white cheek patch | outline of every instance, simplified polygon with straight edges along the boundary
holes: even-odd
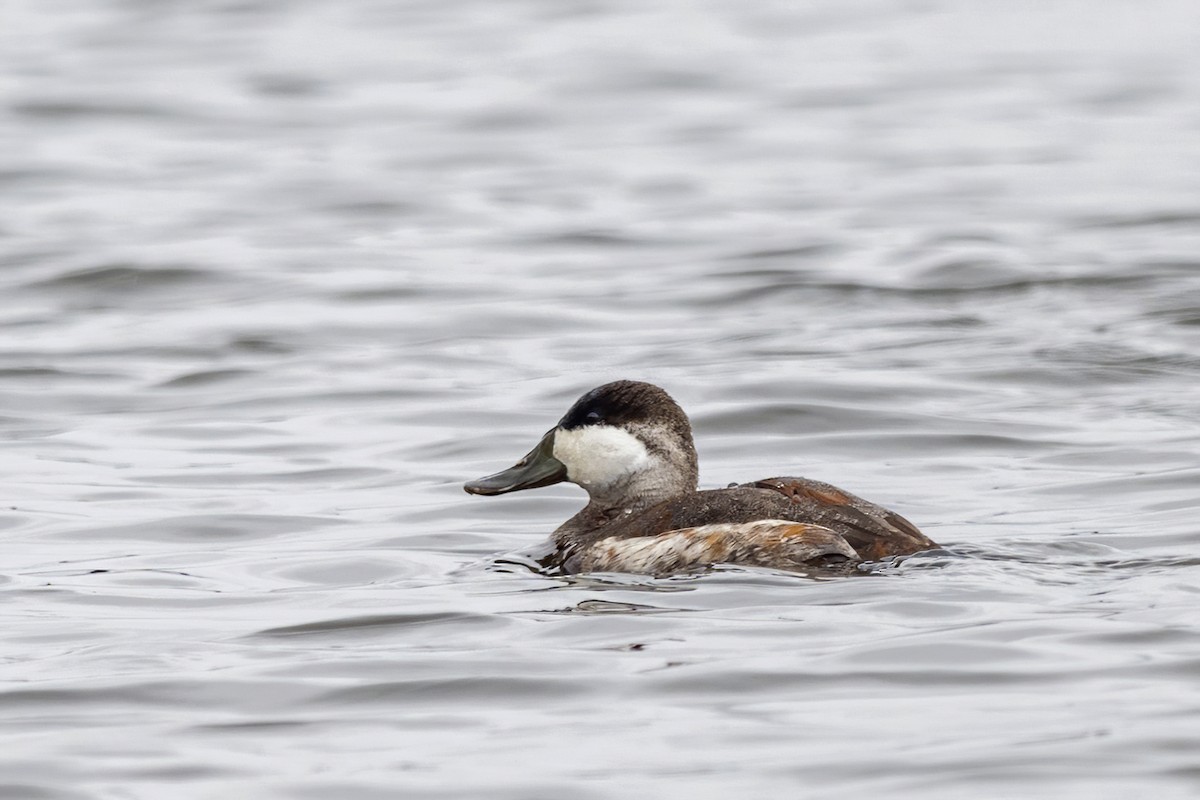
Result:
[[[555,433],[553,455],[567,468],[568,480],[582,486],[606,486],[629,474],[645,469],[651,458],[644,444],[635,436],[620,428],[602,425],[577,428],[572,430],[558,429]]]

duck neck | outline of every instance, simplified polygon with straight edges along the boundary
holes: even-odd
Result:
[[[629,476],[615,484],[603,487],[588,487],[589,499],[588,506],[611,516],[638,512],[664,501],[694,492],[696,488],[694,481],[689,482],[676,475],[663,475],[660,471],[652,474],[641,474]]]
[[[698,481],[698,470],[696,453],[690,439],[690,431],[687,437],[665,436],[657,429],[639,430],[638,425],[629,428],[647,450],[647,461],[638,468],[605,485],[590,484],[584,487],[589,493],[589,507],[598,508],[607,514],[636,513],[666,500],[696,492]]]
[[[555,531],[554,538],[560,548],[572,548],[605,538],[610,524],[642,512],[662,502],[696,492],[696,481],[694,475],[666,475],[660,472],[655,475],[633,475],[617,483],[604,487],[588,486],[589,502],[584,508]]]

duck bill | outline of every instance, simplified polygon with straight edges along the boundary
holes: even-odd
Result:
[[[478,495],[497,495],[510,492],[547,486],[567,480],[567,469],[553,454],[555,435],[555,429],[551,429],[540,441],[537,446],[512,467],[492,475],[468,482],[463,486],[466,492]]]

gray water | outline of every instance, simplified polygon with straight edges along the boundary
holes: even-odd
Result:
[[[847,798],[1182,798],[1200,795],[1200,11],[1192,0],[1053,2],[511,2],[8,0],[0,13],[0,631],[0,798]],[[824,581],[744,568],[670,578],[538,575],[526,555],[583,502],[571,485],[492,499],[465,496],[461,482],[512,464],[584,389],[621,376],[663,384],[693,416],[705,487],[790,473],[826,480],[898,510],[947,547],[862,576]]]

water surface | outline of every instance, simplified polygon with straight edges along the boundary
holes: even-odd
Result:
[[[1200,788],[1200,404],[1200,11],[1188,1],[1012,3],[990,9],[947,2],[680,3],[158,2],[13,0],[0,27],[0,510],[3,646],[0,650],[0,798],[732,797],[1193,797]],[[621,376],[663,384],[693,416],[705,487],[787,473],[823,479],[899,510],[948,548],[865,576],[828,582],[741,568],[673,578],[538,576],[523,556],[583,502],[568,485],[494,499],[467,497],[460,483],[513,463],[584,389]]]

